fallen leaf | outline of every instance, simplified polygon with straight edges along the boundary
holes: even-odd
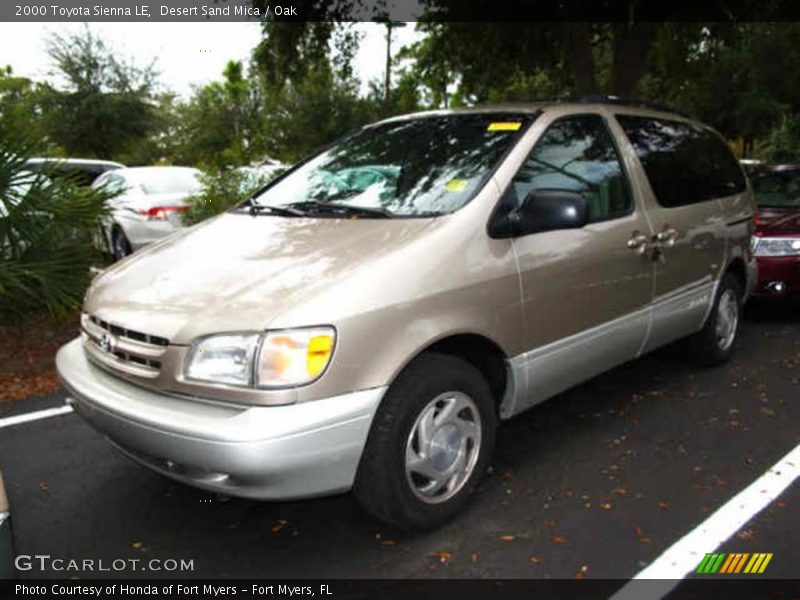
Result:
[[[46,482],[40,482],[38,485],[39,489],[43,491],[47,491],[48,489],[48,483]]]
[[[536,564],[536,565],[540,564],[541,560],[538,556],[533,555],[531,556],[530,556],[529,560],[532,564]]]
[[[287,524],[287,521],[283,520],[278,520],[275,525],[272,526],[271,531],[274,534],[276,534],[283,530]]]
[[[612,504],[607,502],[603,503],[600,503],[600,508],[604,510],[611,510],[612,508]]]
[[[651,542],[651,538],[647,537],[640,537],[639,540],[639,542],[644,543],[649,543]]]
[[[628,493],[626,489],[622,487],[619,487],[614,490],[613,489],[613,493],[620,496],[624,496]]]
[[[445,564],[448,563],[451,557],[451,553],[446,551],[441,551],[437,553],[436,554],[440,562]]]
[[[477,564],[479,561],[479,555],[476,553],[472,553],[470,557],[470,561],[474,564]]]
[[[551,535],[551,540],[555,543],[562,544],[567,543],[567,538],[563,536],[557,535],[553,535],[552,537]]]
[[[396,545],[396,541],[392,539],[386,539],[381,541],[380,540],[380,545],[387,547]]]
[[[657,507],[663,510],[667,510],[669,508],[669,504],[665,502],[659,502]]]
[[[584,564],[575,575],[575,579],[583,579],[588,571],[588,567]]]
[[[131,544],[131,547],[135,549],[140,549],[143,547],[143,543],[141,542],[135,542]]]
[[[634,527],[635,534],[640,537],[643,532],[642,528],[636,525]]]
[[[557,523],[556,520],[550,519],[549,519],[545,521],[545,526],[549,528],[550,528],[554,527]]]
[[[516,539],[514,535],[503,535],[502,537],[501,535],[501,540],[506,541],[512,541]]]

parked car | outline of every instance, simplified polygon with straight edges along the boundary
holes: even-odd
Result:
[[[80,185],[88,187],[101,175],[109,171],[123,168],[126,166],[118,162],[88,159],[60,158],[31,158],[26,161],[26,168],[31,171],[42,171],[53,177],[70,177]]]
[[[752,248],[757,260],[759,271],[759,280],[754,295],[763,298],[777,298],[795,301],[800,300],[800,164],[790,164],[764,167],[751,177],[752,184],[758,206],[755,235]]]
[[[81,337],[59,350],[56,367],[76,411],[128,456],[173,479],[228,495],[275,500],[332,494],[351,490],[372,515],[401,527],[424,528],[439,525],[462,509],[490,462],[499,421],[511,417],[583,381],[683,337],[694,359],[705,365],[723,364],[734,351],[743,300],[753,288],[755,266],[748,251],[756,207],[742,170],[723,139],[709,128],[673,112],[611,102],[534,104],[430,112],[394,118],[368,126],[305,161],[240,206],[109,269],[93,281],[83,305]]]
[[[182,227],[180,213],[187,210],[186,198],[203,190],[199,170],[186,167],[160,166],[126,168],[105,173],[94,182],[93,187],[105,186],[120,193],[112,201],[112,214],[103,227],[103,242],[115,259],[119,260],[147,245],[174,233]]]

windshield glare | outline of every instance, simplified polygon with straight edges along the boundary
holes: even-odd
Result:
[[[758,174],[751,179],[758,206],[766,208],[800,208],[800,170],[795,171],[778,171]]]
[[[252,201],[256,204],[274,206],[289,206],[307,203],[380,209],[396,216],[432,216],[453,212],[466,204],[480,188],[486,178],[533,120],[534,115],[502,114],[477,114],[426,117],[392,122],[366,128],[321,153],[265,190]]]

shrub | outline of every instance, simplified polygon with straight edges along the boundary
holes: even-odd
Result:
[[[113,194],[79,186],[68,179],[48,177],[46,173],[33,173],[25,169],[28,145],[7,135],[0,138],[0,318],[17,317],[27,311],[45,309],[58,318],[66,317],[71,310],[78,308],[91,277],[90,268],[101,255],[94,245],[100,220],[107,210],[106,202]]]
[[[187,225],[192,225],[216,215],[238,204],[278,175],[278,171],[269,175],[260,175],[252,171],[244,171],[240,169],[226,169],[213,174],[202,175],[204,191],[187,199],[189,207],[187,211],[183,213],[183,222]]]
[[[769,163],[789,163],[800,162],[800,115],[783,116],[782,122],[770,132],[759,149],[758,156]]]

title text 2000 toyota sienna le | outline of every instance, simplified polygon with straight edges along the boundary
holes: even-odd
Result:
[[[360,502],[375,516],[402,527],[433,527],[463,507],[490,461],[499,420],[508,418],[584,380],[684,336],[695,357],[705,365],[725,362],[734,348],[742,303],[752,287],[754,266],[748,250],[755,208],[746,179],[722,138],[704,126],[673,113],[614,103],[555,103],[435,112],[393,118],[364,128],[296,166],[239,207],[151,246],[96,278],[85,298],[80,337],[58,351],[57,368],[77,411],[124,453],[157,471],[184,483],[230,495],[263,499],[301,498],[353,490]]]

